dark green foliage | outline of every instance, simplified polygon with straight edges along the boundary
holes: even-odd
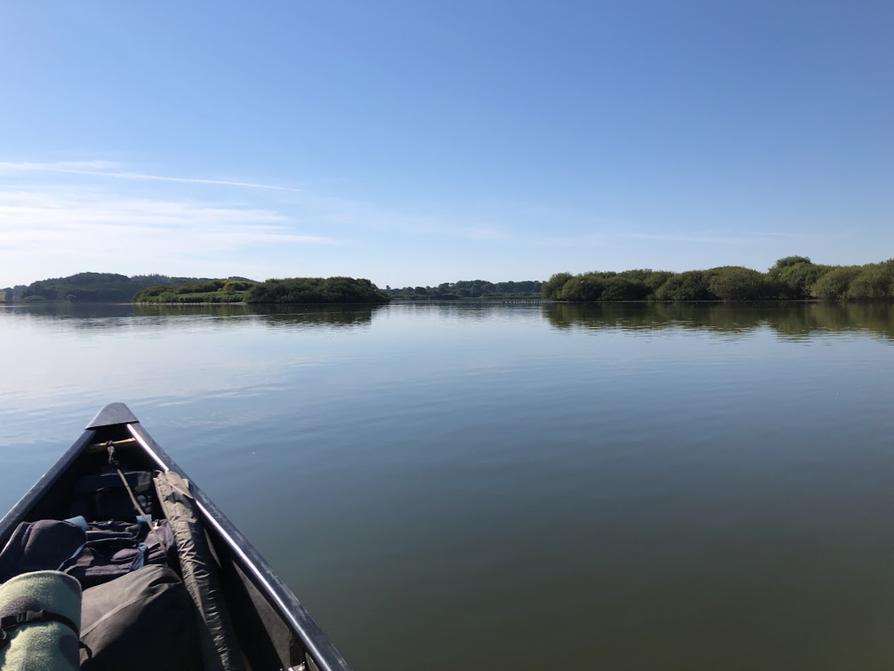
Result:
[[[669,279],[674,273],[667,271],[649,271],[643,278],[643,283],[649,291],[649,295],[651,295]]]
[[[751,269],[731,266],[712,269],[709,273],[708,288],[711,294],[720,300],[733,301],[743,301],[754,300],[768,297],[772,292],[768,293],[764,277],[761,273]]]
[[[810,257],[793,255],[791,256],[784,257],[778,260],[770,270],[771,274],[774,270],[778,271],[793,266],[803,264],[812,264]]]
[[[547,282],[543,283],[541,290],[541,294],[544,299],[553,300],[558,298],[561,290],[565,283],[573,277],[571,273],[558,273],[553,275]]]
[[[608,301],[631,301],[642,300],[648,297],[650,292],[642,280],[636,281],[619,275],[614,277],[607,278],[604,283],[601,299]]]
[[[655,287],[663,283],[671,273],[650,271],[646,269],[625,271],[620,273],[610,272],[594,272],[575,275],[564,273],[554,275],[543,287],[542,298],[569,301],[626,301],[643,300],[650,297]]]
[[[277,280],[270,280],[254,286],[247,292],[246,301],[252,303],[387,303],[390,298],[369,280],[344,277],[332,277],[330,278],[293,278]]]
[[[785,299],[805,299],[811,297],[813,286],[822,275],[830,270],[829,266],[814,264],[808,257],[796,256],[790,256],[779,260],[767,273],[767,278],[773,285],[778,296]]]
[[[409,287],[393,289],[388,288],[384,291],[390,298],[404,300],[436,300],[440,301],[449,300],[486,299],[526,299],[539,297],[543,283],[538,281],[501,282],[495,283],[482,280],[470,280],[451,283],[443,283],[435,287]]]
[[[655,299],[660,300],[684,301],[701,300],[716,300],[717,296],[712,293],[709,288],[710,274],[705,271],[689,271],[672,275],[656,291],[654,295]]]
[[[812,290],[812,295],[817,298],[831,300],[839,300],[847,298],[851,282],[862,272],[860,266],[843,266],[833,268],[821,276],[814,284]]]
[[[605,273],[589,273],[575,276],[574,276],[566,282],[560,290],[558,296],[560,300],[575,301],[593,301],[600,300],[606,288],[606,282],[608,278],[613,276],[613,274]]]
[[[860,266],[836,267],[814,264],[808,256],[791,256],[780,259],[765,273],[738,266],[728,266],[675,273],[665,271],[633,270],[619,272],[593,272],[576,275],[565,273],[556,274],[543,285],[543,298],[548,300],[571,301],[620,301],[643,300],[670,301],[739,301],[818,298],[828,300],[865,300],[894,299],[894,258],[883,263]]]
[[[146,289],[136,297],[136,302],[143,303],[235,303],[239,302],[258,303],[383,303],[390,299],[368,280],[343,277],[327,278],[294,278],[271,280],[261,283],[243,278],[234,278],[211,280],[177,286],[157,286]]]
[[[890,261],[885,263],[864,266],[857,275],[853,278],[848,287],[847,298],[855,300],[867,300],[894,297],[894,262]]]
[[[159,285],[150,287],[142,291],[134,297],[134,302],[141,303],[232,303],[241,302],[245,300],[247,290],[256,285],[256,282],[242,278],[230,278],[206,280],[173,286],[167,285]]]

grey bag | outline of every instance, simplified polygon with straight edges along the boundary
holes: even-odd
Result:
[[[81,618],[81,640],[85,647],[81,652],[81,668],[86,671],[156,671],[161,668],[176,671],[192,671],[202,668],[194,606],[182,582],[174,571],[164,566],[152,565],[83,591]]]

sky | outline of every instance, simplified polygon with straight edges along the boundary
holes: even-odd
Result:
[[[645,267],[674,270],[733,264],[765,269],[781,256],[802,253],[824,263],[860,263],[894,257],[894,2],[713,1],[613,2],[266,0],[262,3],[226,2],[9,0],[0,7],[0,287],[83,271],[257,278],[345,275],[369,278],[381,286],[432,284],[463,279],[510,280],[545,279],[553,273]]]

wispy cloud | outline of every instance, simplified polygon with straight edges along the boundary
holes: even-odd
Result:
[[[221,274],[244,273],[249,264],[258,274],[266,272],[258,260],[302,249],[337,244],[336,238],[300,230],[289,216],[276,210],[262,207],[238,207],[168,198],[127,198],[103,191],[50,187],[40,190],[0,188],[0,285],[88,269],[124,272],[168,272],[174,274]]]
[[[642,233],[622,233],[617,236],[626,239],[665,242],[672,242],[720,245],[740,245],[744,246],[762,243],[769,236],[765,234],[759,234],[744,236],[717,234],[664,234]]]
[[[0,191],[0,246],[21,248],[31,242],[43,244],[51,241],[57,244],[76,237],[102,236],[101,242],[107,243],[110,237],[134,242],[136,238],[145,242],[156,237],[161,245],[170,245],[178,240],[203,249],[226,249],[235,245],[274,243],[323,244],[336,242],[330,237],[296,233],[289,225],[290,219],[281,213],[270,209],[229,207],[185,201],[123,198],[104,194],[77,195],[66,191],[53,193],[29,191]]]
[[[411,235],[427,235],[483,241],[504,239],[508,237],[506,230],[487,222],[464,220],[458,221],[453,217],[431,214],[408,213],[384,208],[371,203],[308,191],[296,187],[245,180],[214,177],[176,176],[129,170],[122,163],[106,160],[77,160],[48,162],[0,161],[0,175],[70,175],[104,179],[204,185],[298,194],[297,198],[291,196],[287,205],[294,213],[325,226],[344,226],[402,232]]]
[[[0,161],[0,285],[89,268],[121,271],[121,259],[126,257],[133,272],[171,272],[177,274],[251,273],[244,269],[251,265],[255,274],[311,272],[364,272],[364,262],[332,246],[357,241],[385,240],[410,244],[467,240],[483,246],[512,242],[509,228],[486,217],[464,216],[442,211],[411,212],[361,200],[249,180],[199,176],[175,176],[140,170],[109,160],[74,160],[48,162]],[[202,190],[176,187],[194,184],[220,187]],[[135,184],[126,188],[123,179]]]
[[[0,162],[0,173],[10,174],[25,173],[41,173],[79,175],[94,177],[140,181],[150,181],[219,186],[300,193],[301,189],[280,185],[219,178],[173,176],[123,170],[120,163],[100,160],[90,161],[30,162]]]
[[[532,238],[532,242],[537,245],[576,248],[597,246],[603,246],[610,240],[609,236],[603,233],[586,233],[582,234],[558,235],[539,236]]]

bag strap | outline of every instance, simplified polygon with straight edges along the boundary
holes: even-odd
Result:
[[[113,441],[109,440],[107,443],[108,461],[109,465],[115,469],[138,515],[136,519],[144,521],[151,527],[153,526],[151,516],[147,515],[138,502],[134,493],[130,486],[118,460],[116,456],[115,447]]]
[[[27,624],[49,622],[58,622],[68,627],[78,636],[79,632],[79,628],[72,620],[67,617],[55,612],[46,610],[39,610],[37,611],[25,611],[3,616],[0,620],[0,649],[4,646],[9,638],[8,631]]]

